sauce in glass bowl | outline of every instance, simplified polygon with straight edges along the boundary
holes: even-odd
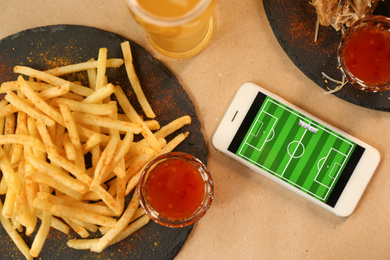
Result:
[[[382,16],[372,16],[359,20],[354,24],[343,34],[338,51],[338,60],[340,68],[347,79],[352,85],[360,89],[371,92],[378,92],[390,89],[390,18]]]
[[[203,216],[210,206],[213,196],[213,183],[209,172],[203,163],[198,159],[188,154],[175,152],[159,156],[147,165],[140,178],[138,189],[141,205],[150,218],[159,224],[170,227],[182,227],[192,224]]]

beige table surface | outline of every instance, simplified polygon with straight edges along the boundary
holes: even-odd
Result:
[[[0,0],[0,38],[34,27],[58,24],[73,24],[91,26],[114,32],[137,42],[159,59],[176,75],[195,104],[207,145],[208,153],[208,165],[215,182],[215,198],[211,208],[204,218],[198,223],[176,259],[390,259],[390,117],[390,113],[374,111],[353,105],[332,95],[323,95],[323,90],[306,77],[290,60],[279,45],[267,20],[261,0],[219,0],[215,12],[215,32],[209,46],[198,56],[185,60],[173,60],[156,53],[147,42],[143,32],[129,14],[123,0]],[[348,218],[337,217],[293,194],[216,151],[211,144],[211,137],[230,100],[239,86],[248,81],[256,83],[328,122],[376,147],[383,156],[380,165],[355,212]]]

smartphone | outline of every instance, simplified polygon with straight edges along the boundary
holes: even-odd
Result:
[[[376,149],[319,119],[264,89],[252,83],[245,83],[238,90],[222,119],[213,136],[212,143],[216,149],[246,165],[254,171],[260,173],[296,193],[338,216],[345,217],[349,216],[354,210],[380,161],[380,154]]]

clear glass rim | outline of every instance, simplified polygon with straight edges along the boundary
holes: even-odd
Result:
[[[198,220],[204,216],[210,207],[214,196],[214,185],[210,173],[204,163],[197,158],[189,154],[180,152],[172,152],[163,154],[150,161],[143,171],[140,177],[138,188],[138,193],[141,207],[142,207],[147,215],[155,222],[161,225],[168,227],[176,228],[188,226],[194,223]],[[204,198],[203,202],[196,212],[192,215],[187,218],[179,219],[173,219],[167,218],[158,214],[148,203],[143,191],[143,184],[146,181],[148,172],[154,168],[158,164],[165,160],[176,158],[186,159],[196,164],[200,168],[202,172],[202,176],[207,187],[207,193]]]
[[[352,35],[358,31],[366,26],[373,24],[373,25],[378,24],[382,24],[390,28],[390,18],[385,16],[377,15],[371,15],[373,16],[368,16],[361,19],[352,24],[344,33],[341,38],[340,42],[338,46],[337,55],[337,59],[339,67],[342,73],[348,81],[355,87],[359,89],[371,92],[380,92],[385,91],[390,89],[390,78],[386,81],[375,84],[368,84],[359,79],[353,75],[345,65],[344,60],[343,51],[346,43]]]
[[[133,13],[149,23],[162,26],[178,26],[194,19],[198,16],[211,4],[212,0],[202,0],[191,10],[187,13],[182,16],[175,18],[164,18],[153,15],[147,12],[142,8],[138,5],[138,0],[126,0],[127,4]]]

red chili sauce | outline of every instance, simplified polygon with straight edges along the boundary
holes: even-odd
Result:
[[[372,85],[378,83],[384,82],[390,78],[390,32],[379,27],[373,28],[365,28],[353,35],[349,40],[345,48],[344,57],[345,64],[347,68],[356,78],[361,80],[366,84]]]
[[[190,217],[199,207],[203,202],[205,190],[204,185],[204,181],[196,165],[184,159],[171,158],[173,159],[168,159],[156,166],[149,174],[146,184],[146,197],[153,209],[163,216],[173,219],[180,219]]]

